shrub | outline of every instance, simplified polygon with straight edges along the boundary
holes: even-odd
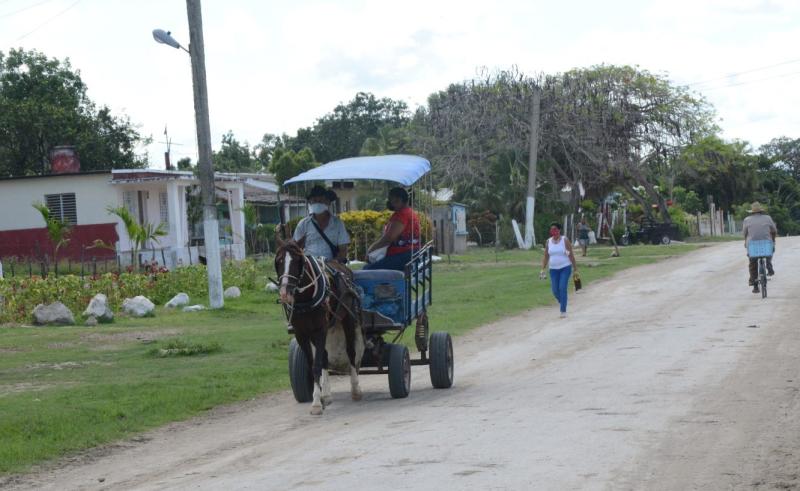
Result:
[[[580,202],[580,208],[588,215],[593,216],[597,211],[597,205],[595,201],[590,199],[586,199]]]
[[[392,215],[391,211],[360,210],[341,213],[338,217],[343,221],[351,240],[348,255],[350,259],[365,260],[366,252],[370,245],[380,238],[386,223]],[[432,238],[432,224],[428,216],[424,213],[416,212],[420,225],[420,231],[422,238]]]
[[[479,213],[470,214],[467,224],[469,235],[469,240],[479,243],[479,245],[492,244],[495,242],[495,225],[497,221],[497,216],[493,213],[487,210]],[[477,227],[479,234],[475,231]]]
[[[678,204],[668,209],[673,224],[677,226],[679,238],[686,238],[692,236],[692,215],[687,214]]]
[[[179,292],[185,292],[192,297],[203,298],[208,295],[206,268],[200,264],[178,268],[172,271],[146,268],[147,273],[116,272],[82,278],[76,275],[51,276],[44,278],[36,276],[31,278],[17,277],[0,280],[0,297],[4,298],[0,316],[0,323],[24,323],[29,321],[32,310],[39,303],[47,304],[56,301],[61,301],[75,314],[81,314],[93,296],[98,293],[106,294],[111,310],[118,311],[124,299],[140,295],[146,296],[156,304],[163,304]],[[223,263],[223,286],[237,285],[241,290],[252,290],[256,289],[257,275],[256,264],[251,260]]]

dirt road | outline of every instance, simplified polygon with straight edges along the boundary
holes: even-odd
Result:
[[[432,390],[426,369],[414,368],[411,396],[405,400],[390,400],[385,377],[364,377],[365,400],[351,403],[347,379],[334,382],[334,403],[321,418],[308,415],[309,406],[295,404],[287,392],[215,413],[210,417],[151,432],[138,442],[129,442],[56,471],[26,478],[17,489],[342,489],[497,490],[624,489],[800,489],[800,245],[800,239],[780,239],[775,263],[777,272],[766,301],[747,289],[744,250],[740,243],[721,244],[654,265],[629,270],[572,297],[570,318],[558,320],[556,308],[536,310],[478,330],[456,342],[456,386],[450,390]]]

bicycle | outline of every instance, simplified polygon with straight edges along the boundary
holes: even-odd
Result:
[[[767,262],[767,258],[772,256],[774,251],[774,243],[770,240],[751,240],[748,244],[748,256],[751,258],[757,258],[758,269],[757,267],[758,275],[756,280],[760,287],[762,298],[763,299],[767,297],[767,283],[768,279]]]

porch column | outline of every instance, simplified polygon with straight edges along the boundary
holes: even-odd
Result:
[[[167,183],[167,208],[169,215],[169,234],[172,238],[175,249],[181,251],[186,242],[186,238],[183,231],[186,230],[186,215],[180,201],[183,197],[183,189],[179,186],[177,182],[171,181]]]
[[[242,209],[244,205],[244,189],[242,183],[235,183],[229,190],[229,199],[230,219],[231,223],[233,244],[237,246],[233,248],[236,252],[236,259],[243,260],[246,254],[245,247],[245,219]]]

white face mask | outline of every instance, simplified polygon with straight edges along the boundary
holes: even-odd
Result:
[[[309,207],[309,212],[313,214],[321,214],[329,210],[328,206],[322,203],[311,203],[313,204],[309,204],[308,209]]]

